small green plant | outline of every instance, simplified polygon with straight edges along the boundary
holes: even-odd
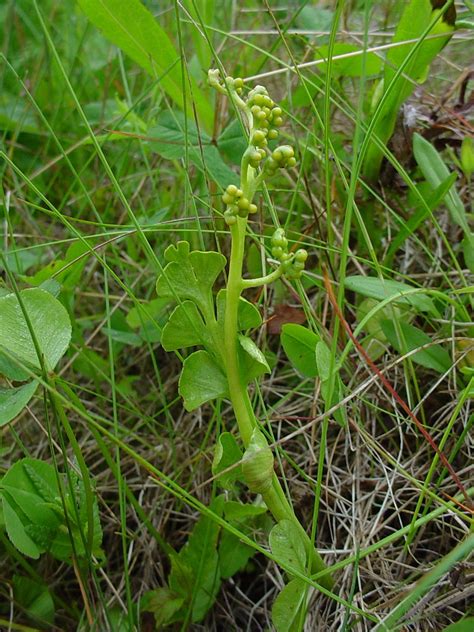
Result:
[[[256,307],[242,296],[245,290],[266,285],[284,275],[291,281],[301,277],[308,254],[304,248],[291,252],[284,229],[276,227],[270,243],[273,270],[261,278],[246,278],[243,268],[249,215],[256,213],[255,195],[264,182],[279,170],[293,167],[296,163],[293,147],[281,144],[271,151],[268,144],[278,138],[283,119],[282,112],[263,86],[256,86],[243,98],[243,79],[227,77],[222,81],[218,70],[210,70],[208,83],[220,93],[228,96],[241,116],[249,141],[241,160],[240,185],[229,184],[222,195],[224,206],[223,218],[230,230],[231,250],[226,287],[214,295],[213,286],[226,266],[226,258],[218,252],[190,251],[190,243],[182,241],[168,247],[164,254],[167,264],[157,282],[157,295],[177,301],[177,305],[162,331],[162,344],[165,350],[173,351],[196,346],[202,347],[185,358],[179,384],[179,391],[187,410],[191,411],[216,398],[227,398],[231,402],[244,450],[243,454],[231,434],[225,432],[219,437],[212,471],[224,488],[229,484],[229,467],[235,466],[234,474],[241,477],[251,492],[259,494],[277,522],[270,536],[271,549],[282,563],[301,572],[318,573],[325,570],[325,566],[313,543],[298,520],[274,470],[274,457],[264,428],[256,417],[248,391],[249,383],[270,370],[265,356],[245,331],[260,326],[261,317]],[[295,584],[287,594],[291,602],[300,604],[293,615],[300,618],[305,609],[307,587],[304,581],[297,578],[299,598],[295,602]],[[328,590],[333,586],[333,578],[326,572],[317,581]],[[294,549],[299,555],[280,557],[282,549]],[[280,603],[274,614],[286,608]]]

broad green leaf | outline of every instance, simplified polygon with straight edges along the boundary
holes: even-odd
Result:
[[[71,324],[67,311],[58,300],[44,290],[37,288],[22,290],[20,295],[25,309],[47,369],[52,371],[65,352],[69,344],[71,336]],[[0,347],[23,363],[38,368],[42,367],[26,320],[16,294],[10,294],[0,298]]]
[[[151,148],[165,158],[170,160],[183,159],[186,154],[186,145],[189,151],[192,148],[199,150],[200,147],[211,143],[211,137],[204,131],[198,129],[194,121],[186,118],[181,112],[163,111],[158,115],[155,125],[147,131],[147,135],[150,139],[149,144]]]
[[[270,373],[271,371],[267,361],[264,355],[251,338],[243,335],[239,335],[238,338],[240,346],[244,351],[247,358],[241,363],[242,375],[244,381],[248,382],[265,373]]]
[[[38,386],[38,382],[34,381],[31,382],[16,388],[4,388],[0,387],[0,427],[15,418],[28,403],[33,396]]]
[[[216,549],[220,528],[213,520],[206,516],[201,516],[194,527],[188,541],[178,554],[171,556],[172,568],[169,579],[169,585],[171,590],[185,599],[184,606],[186,610],[191,608],[191,620],[195,623],[201,621],[213,603],[220,587],[219,559]],[[210,507],[217,515],[221,515],[224,502],[224,498],[220,496],[213,500]]]
[[[187,300],[177,306],[171,314],[167,322],[162,331],[161,344],[167,352],[198,345],[207,346],[210,340],[208,331],[201,315],[195,303],[191,301]]]
[[[214,399],[228,396],[228,385],[226,376],[207,351],[200,350],[195,352],[185,359],[179,383],[179,392],[184,401],[184,405],[187,411],[194,410],[203,404]]]
[[[450,370],[453,364],[449,354],[443,347],[437,344],[432,344],[431,338],[421,330],[414,326],[402,321],[398,322],[397,326],[390,320],[383,320],[381,324],[383,332],[390,343],[398,352],[403,354],[414,350],[425,345],[431,345],[425,349],[419,351],[411,356],[412,361],[425,367],[434,370],[439,373],[444,373]]]
[[[232,121],[222,132],[218,139],[217,144],[219,151],[223,154],[235,165],[240,165],[243,154],[247,148],[248,145],[242,125],[242,124],[238,118]]]
[[[167,587],[161,587],[145,593],[140,602],[141,611],[153,613],[157,629],[161,629],[175,621],[174,617],[184,604],[184,597],[176,594]]]
[[[413,92],[417,83],[425,81],[431,63],[449,40],[453,32],[456,13],[453,2],[439,21],[440,10],[432,8],[440,3],[435,0],[410,0],[405,6],[393,39],[394,46],[388,52],[384,70],[383,90],[384,98],[374,129],[374,135],[378,137],[383,144],[387,144],[393,133],[401,105]],[[369,147],[364,159],[363,173],[368,180],[373,181],[378,177],[384,153],[373,141]],[[430,25],[429,35],[420,44],[420,38]],[[409,60],[408,55],[417,46],[416,51]],[[409,39],[410,43],[398,44]],[[439,34],[438,38],[428,37]]]
[[[472,632],[474,629],[474,617],[467,617],[467,618],[452,624],[444,628],[442,632]]]
[[[126,317],[126,321],[130,328],[134,329],[138,329],[150,322],[153,326],[158,327],[161,323],[161,316],[164,310],[168,306],[168,301],[164,299],[154,299],[150,301],[134,307],[130,310]]]
[[[308,377],[316,377],[318,373],[315,357],[315,352],[316,346],[320,339],[318,335],[304,326],[290,323],[282,325],[281,342],[284,350],[291,363],[299,372]]]
[[[46,280],[51,280],[53,275],[55,280],[65,289],[72,289],[76,287],[86,264],[90,253],[88,245],[79,240],[67,249],[63,259],[55,257],[45,266],[33,275],[24,277],[25,281],[34,286],[41,286]]]
[[[230,578],[238,572],[244,569],[249,561],[255,553],[255,549],[239,540],[236,536],[224,530],[221,536],[218,550],[220,575],[224,579]]]
[[[219,550],[220,570],[222,578],[225,579],[244,569],[248,562],[256,552],[254,548],[242,542],[239,538],[224,529],[220,537]],[[225,517],[231,524],[250,537],[254,538],[255,530],[264,527],[262,521],[267,515],[267,507],[263,504],[245,504],[234,501],[227,501],[224,505],[224,513]]]
[[[234,501],[227,501],[224,505],[224,515],[229,521],[242,523],[243,522],[248,522],[249,520],[266,514],[268,510],[265,504],[251,504]]]
[[[331,365],[331,351],[327,345],[324,341],[319,341],[316,346],[315,351],[315,355],[318,372],[322,382],[329,380],[331,373],[330,369]],[[336,361],[333,361],[333,373],[336,369]]]
[[[53,599],[46,585],[26,577],[15,575],[12,582],[15,600],[27,612],[29,616],[47,623],[52,624],[54,620],[55,609]]]
[[[156,289],[159,296],[182,300],[189,299],[195,302],[201,310],[204,317],[214,313],[214,303],[212,293],[212,286],[226,265],[226,257],[216,252],[190,251],[189,243],[181,240],[176,246],[170,245],[165,252],[165,260],[169,262],[158,279]]]
[[[383,62],[381,58],[373,52],[366,52],[365,59],[361,48],[355,45],[344,43],[336,43],[332,49],[332,54],[333,58],[331,64],[332,73],[336,76],[358,77],[363,75],[367,76],[377,74],[381,71]],[[326,62],[329,52],[329,46],[319,46],[315,52],[315,59],[325,60],[325,63],[319,65],[318,68],[321,73],[326,73]],[[349,54],[352,53],[357,53],[356,55],[345,57],[338,59],[336,57]]]
[[[199,169],[210,176],[223,190],[230,184],[239,184],[238,177],[223,160],[219,151],[212,142],[209,136],[197,128],[194,122],[185,120],[181,113],[163,112],[158,118],[158,125],[149,130],[148,135],[152,140],[148,143],[152,149],[168,160],[184,159],[187,153],[188,159]]]
[[[424,176],[433,189],[437,189],[444,182],[450,177],[450,173],[442,158],[433,145],[415,132],[413,139],[413,149],[415,158]],[[450,211],[452,220],[463,229],[466,234],[469,234],[469,228],[463,203],[456,190],[454,183],[445,198],[445,203]]]
[[[269,540],[270,545],[273,555],[282,563],[301,572],[305,572],[307,556],[300,529],[291,520],[280,520],[273,528],[270,533]]]
[[[308,587],[303,580],[297,578],[290,581],[279,594],[274,603],[272,609],[272,617],[273,623],[277,632],[296,632],[300,629],[298,624],[302,615],[302,611],[305,607],[306,598]]]
[[[437,315],[437,311],[431,298],[422,294],[417,294],[403,295],[404,293],[415,289],[415,288],[402,282],[386,279],[380,279],[377,277],[369,277],[358,275],[346,277],[344,284],[346,289],[381,301],[388,298],[393,298],[393,303],[399,305],[409,305],[417,309],[422,312],[429,312]]]
[[[180,60],[181,56],[167,34],[154,17],[139,0],[82,0],[78,0],[79,5],[91,22],[101,30],[106,38],[120,48],[146,71],[154,79],[159,77],[159,84],[179,108],[184,108],[182,73]],[[211,130],[214,117],[211,105],[192,78],[187,77],[184,86],[190,85],[190,89],[186,94],[186,106],[188,115],[192,121],[194,115],[194,108],[207,129]]]
[[[242,297],[239,297],[238,312],[238,326],[240,331],[259,327],[262,323],[262,318],[259,311],[255,305]],[[220,325],[224,327],[226,296],[226,289],[221,289],[218,293],[216,298],[217,314],[217,319]]]
[[[228,432],[224,432],[219,437],[216,443],[215,452],[212,467],[212,474],[217,477],[218,484],[225,489],[230,490],[234,489],[236,480],[242,479],[242,467],[240,463],[243,456],[242,451],[233,435]],[[232,467],[232,469],[221,474],[225,470]]]
[[[84,533],[87,529],[88,516],[83,482],[71,471],[67,483],[64,476],[64,506],[61,500],[61,492],[55,468],[44,461],[26,458],[15,463],[4,476],[0,483],[0,493],[3,499],[4,516],[8,535],[13,545],[26,555],[36,558],[43,552],[48,551],[58,559],[69,561],[73,553],[80,558],[85,556]],[[93,554],[100,559],[102,555],[100,548],[102,537],[96,498],[94,499],[93,512]],[[65,505],[68,517],[67,522],[64,512]],[[72,491],[69,486],[70,482],[74,486]]]
[[[12,544],[23,554],[34,559],[38,559],[43,550],[38,547],[28,534],[23,522],[10,502],[6,494],[2,494],[3,515],[7,534]]]

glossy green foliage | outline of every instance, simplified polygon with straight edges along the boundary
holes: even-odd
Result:
[[[30,458],[26,458],[16,462],[0,480],[0,491],[5,529],[12,544],[24,555],[36,559],[43,553],[48,552],[60,560],[71,561],[72,556],[83,557],[91,553],[98,557],[102,557],[101,545],[102,535],[96,498],[93,504],[93,518],[92,551],[87,553],[88,523],[84,487],[81,479],[71,472],[68,480],[65,475],[58,476],[53,466],[43,461]]]

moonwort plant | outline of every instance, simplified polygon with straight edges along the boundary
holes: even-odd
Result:
[[[231,455],[234,438],[228,433],[219,437],[213,467],[214,474],[229,471],[229,465],[241,466],[239,471],[250,491],[260,495],[280,527],[286,527],[298,541],[296,547],[303,551],[306,569],[315,574],[326,569],[324,563],[297,517],[274,471],[274,457],[266,437],[254,412],[248,389],[249,384],[269,369],[265,356],[250,337],[241,332],[261,325],[261,316],[256,307],[242,296],[244,291],[269,284],[283,275],[291,280],[300,279],[308,254],[303,248],[291,253],[284,229],[276,228],[271,239],[271,252],[275,265],[271,272],[259,278],[243,277],[243,264],[249,216],[258,210],[253,198],[266,179],[275,174],[277,170],[295,166],[294,149],[288,145],[282,145],[270,152],[269,142],[279,137],[278,129],[283,123],[282,111],[270,97],[265,87],[258,85],[244,97],[243,79],[228,77],[222,80],[218,70],[209,70],[208,83],[219,92],[228,96],[241,115],[248,137],[248,143],[241,160],[240,187],[230,183],[222,196],[225,209],[223,216],[231,234],[231,250],[226,287],[213,295],[213,285],[227,264],[226,258],[218,252],[190,251],[189,242],[182,241],[168,247],[163,255],[167,263],[157,281],[157,294],[174,300],[178,303],[162,331],[162,346],[167,352],[197,346],[203,348],[190,354],[184,361],[179,383],[179,391],[187,410],[191,411],[208,401],[218,398],[230,399],[245,452],[236,458]],[[333,586],[333,580],[328,572],[317,581],[328,590]]]

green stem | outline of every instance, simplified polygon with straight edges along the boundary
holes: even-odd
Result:
[[[231,226],[232,243],[227,288],[225,318],[224,324],[225,342],[226,370],[231,401],[242,440],[245,447],[249,445],[253,431],[258,425],[248,393],[241,376],[238,357],[238,308],[240,295],[245,287],[253,287],[252,280],[244,281],[242,275],[245,242],[247,222],[247,218],[238,218],[237,222]],[[272,514],[277,521],[285,519],[289,520],[297,526],[300,533],[310,561],[312,574],[323,571],[327,568],[306,532],[299,522],[286,496],[276,475],[274,473],[271,488],[262,495],[265,503]],[[242,178],[244,194],[252,196],[253,174],[248,178]],[[327,574],[321,578],[321,585],[330,590],[334,583],[331,575]],[[266,276],[273,278],[278,270]]]
[[[254,288],[269,284],[273,282],[279,278],[282,274],[284,269],[280,266],[274,270],[270,273],[264,276],[252,279],[242,279],[242,288],[245,289]]]

